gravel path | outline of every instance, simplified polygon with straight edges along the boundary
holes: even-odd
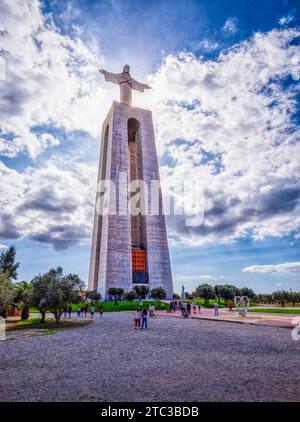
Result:
[[[150,329],[136,332],[133,328],[132,316],[128,313],[106,313],[103,319],[87,326],[62,331],[56,334],[25,338],[0,343],[0,401],[270,401],[300,401],[300,342],[291,339],[291,330],[283,328],[261,327],[232,323],[162,317],[150,322]]]

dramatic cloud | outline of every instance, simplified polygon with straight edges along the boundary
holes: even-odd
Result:
[[[220,55],[218,61],[205,61],[187,53],[168,56],[156,74],[152,76],[152,100],[158,147],[162,165],[161,174],[165,186],[172,184],[172,180],[196,180],[205,185],[205,220],[203,225],[197,228],[185,228],[184,219],[173,217],[168,219],[170,237],[192,244],[200,244],[204,242],[228,242],[245,237],[260,239],[270,236],[280,237],[291,233],[298,237],[300,222],[300,185],[298,176],[300,169],[299,125],[296,117],[299,86],[293,75],[299,71],[299,31],[290,29],[272,31],[265,34],[258,33],[251,39]]]
[[[23,151],[34,157],[48,146],[59,142],[48,135],[47,130],[54,127],[63,128],[68,131],[75,130],[85,131],[93,136],[98,136],[100,127],[99,123],[109,105],[110,100],[106,93],[101,87],[100,80],[97,69],[98,61],[87,46],[80,39],[62,35],[52,22],[51,15],[44,16],[40,9],[40,3],[36,0],[14,1],[3,0],[0,6],[0,38],[1,44],[0,55],[1,61],[5,60],[6,70],[6,77],[0,80],[0,154],[12,157]],[[41,137],[41,126],[45,132]],[[2,74],[5,66],[1,66]]]
[[[82,139],[89,136],[99,141],[101,122],[111,102],[111,93],[101,87],[102,80],[99,76],[97,69],[98,61],[87,46],[77,37],[64,36],[53,23],[51,15],[43,15],[38,0],[13,1],[2,1],[0,7],[1,76],[0,85],[0,155],[8,157],[28,156],[35,160],[42,152],[53,147],[59,147],[62,141],[68,144],[75,143],[73,133],[78,131]],[[29,238],[37,241],[51,244],[57,249],[62,249],[74,244],[89,241],[91,232],[96,180],[96,162],[79,164],[79,159],[69,146],[64,146],[61,153],[56,149],[46,159],[33,164],[23,171],[11,169],[0,162],[1,183],[0,188],[0,239],[10,239]],[[98,152],[98,142],[94,142],[95,152],[94,161]]]
[[[258,34],[221,54],[216,60],[205,60],[187,52],[167,56],[155,73],[148,78],[153,89],[143,95],[135,95],[135,105],[153,109],[153,113],[163,186],[172,185],[174,180],[194,180],[205,185],[205,224],[195,228],[186,228],[184,218],[172,217],[168,219],[170,240],[174,243],[200,244],[206,242],[232,242],[240,238],[260,239],[271,236],[300,235],[300,185],[298,176],[300,172],[300,151],[298,122],[296,118],[300,73],[299,30],[283,28]],[[95,193],[97,142],[93,147],[93,162],[80,161],[66,146],[73,142],[73,132],[99,139],[101,124],[117,88],[104,82],[98,75],[97,67],[101,57],[96,58],[92,51],[80,38],[80,32],[67,36],[54,25],[51,15],[43,15],[38,0],[10,1],[4,0],[0,7],[0,56],[5,62],[6,76],[0,82],[0,155],[10,157],[28,156],[37,159],[45,151],[50,152],[44,161],[30,162],[30,167],[15,170],[1,163],[0,205],[0,239],[15,239],[24,237],[51,244],[58,250],[79,242],[87,242],[90,237]],[[224,24],[223,31],[233,34],[237,29],[237,21],[230,17]],[[218,47],[205,39],[198,42],[206,50]]]
[[[287,263],[271,265],[255,265],[247,267],[242,270],[244,272],[265,273],[300,273],[300,262],[291,262]]]
[[[0,237],[4,239],[17,239],[24,236],[40,242],[52,244],[56,250],[62,249],[77,243],[86,242],[90,240],[93,217],[94,191],[96,183],[91,184],[91,180],[96,181],[95,168],[86,165],[73,163],[68,170],[66,162],[61,170],[55,161],[50,160],[45,167],[38,169],[27,168],[25,172],[21,173],[6,167],[0,162],[0,174],[1,180],[11,180],[9,185],[2,183],[0,187],[0,205],[1,209],[0,232]]]

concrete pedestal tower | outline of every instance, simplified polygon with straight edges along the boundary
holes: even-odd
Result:
[[[112,287],[121,287],[126,291],[132,290],[135,285],[145,284],[150,290],[159,286],[166,290],[167,298],[172,298],[173,288],[165,220],[163,213],[160,186],[154,195],[149,194],[151,186],[159,186],[159,172],[151,111],[132,106],[132,88],[142,92],[150,87],[133,79],[129,72],[129,67],[127,64],[119,75],[100,70],[106,80],[120,85],[120,102],[114,102],[103,124],[98,179],[98,183],[104,179],[117,188],[97,191],[92,241],[88,286],[89,290],[96,290],[100,292],[103,298],[107,296],[108,289]],[[141,179],[144,188],[136,190],[141,198],[144,205],[136,212],[135,194],[132,189],[132,182]],[[105,207],[104,192],[110,206],[109,212],[102,212]],[[120,185],[120,179],[125,180],[130,187],[129,191]],[[156,212],[152,211],[156,200]]]

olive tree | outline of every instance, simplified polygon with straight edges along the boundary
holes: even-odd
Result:
[[[241,289],[241,294],[248,297],[248,298],[252,300],[253,298],[254,300],[255,295],[254,291],[250,288],[244,287]]]
[[[134,290],[130,290],[132,291],[129,291],[124,294],[124,298],[129,301],[132,302],[133,302],[133,300],[137,298],[137,295],[135,291]]]
[[[7,308],[12,305],[13,300],[15,296],[15,290],[14,286],[6,272],[0,271],[0,316],[4,317],[5,318],[6,316]]]
[[[32,288],[31,303],[39,309],[42,315],[41,323],[45,321],[45,317],[46,311],[53,313],[57,324],[59,324],[61,316],[64,310],[69,304],[78,302],[81,298],[81,293],[83,289],[84,285],[83,281],[75,274],[69,274],[65,276],[63,274],[63,269],[59,267],[55,269],[50,269],[47,273],[35,277],[32,281]]]
[[[151,297],[155,300],[162,300],[166,298],[166,290],[161,287],[156,287],[158,288],[153,288],[151,291]]]
[[[213,299],[215,296],[215,292],[214,287],[208,284],[201,284],[196,288],[195,292],[198,298],[203,298],[205,301],[207,305],[209,301],[209,299]]]
[[[92,290],[88,291],[88,289],[85,294],[86,298],[91,299],[91,301],[99,301],[102,297],[100,293],[96,290]]]
[[[290,301],[294,307],[296,304],[296,303],[300,302],[300,293],[298,292],[291,292],[290,295]]]
[[[137,296],[138,296],[140,300],[143,299],[145,299],[145,296],[149,293],[149,289],[148,286],[142,285],[136,285],[138,286],[134,286],[133,290],[135,291]]]
[[[283,291],[277,291],[272,294],[274,301],[278,302],[283,308],[285,305],[285,304],[290,302],[290,292],[282,290]]]
[[[118,305],[117,298],[123,295],[124,293],[124,289],[119,287],[112,287],[108,289],[108,294],[114,297],[114,301],[116,305],[117,303]]]

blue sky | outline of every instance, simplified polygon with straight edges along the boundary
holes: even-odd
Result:
[[[203,181],[207,199],[204,225],[196,230],[187,230],[179,220],[167,219],[175,290],[179,292],[183,283],[189,291],[202,282],[233,282],[239,286],[247,285],[257,291],[273,291],[279,289],[300,289],[299,246],[300,242],[299,123],[299,82],[300,77],[299,26],[299,5],[297,1],[172,1],[105,0],[101,1],[26,1],[22,3],[3,1],[0,7],[0,55],[5,61],[6,76],[0,82],[0,166],[1,176],[0,243],[4,246],[15,243],[20,263],[20,279],[28,279],[59,264],[67,271],[78,272],[86,281],[89,261],[91,228],[101,125],[112,101],[118,98],[118,88],[104,82],[98,75],[97,66],[117,73],[127,61],[131,66],[133,76],[152,85],[151,93],[134,95],[136,105],[152,109],[163,185],[168,183],[168,177],[189,178]]]

